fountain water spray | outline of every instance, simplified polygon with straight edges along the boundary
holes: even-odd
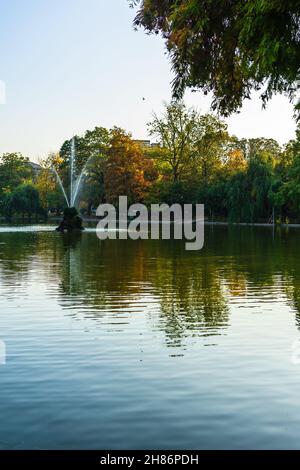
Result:
[[[76,157],[75,138],[72,138],[71,144],[70,163],[70,192],[68,198],[66,191],[64,187],[61,179],[58,173],[54,167],[53,170],[55,174],[60,187],[62,191],[68,207],[64,211],[64,215],[63,219],[59,225],[56,229],[56,231],[61,232],[65,232],[80,231],[84,230],[82,224],[82,220],[77,211],[75,207],[76,200],[78,195],[81,183],[86,166],[86,164],[77,179],[75,175],[76,169],[75,165],[76,161]]]
[[[63,194],[66,201],[68,207],[70,207],[70,205],[68,197],[65,190],[61,179],[54,166],[53,169],[53,170],[56,176],[58,182]]]
[[[61,179],[56,169],[53,166],[53,170],[56,176],[59,185],[61,189],[65,199],[68,207],[75,207],[77,198],[79,193],[85,172],[89,162],[92,156],[89,157],[84,166],[81,172],[76,179],[75,173],[76,169],[76,153],[75,138],[73,137],[71,141],[70,165],[70,193],[68,198],[66,191],[64,187]]]
[[[75,146],[75,140],[73,136],[71,143],[71,147],[70,164],[70,206],[73,207],[74,205],[74,169],[76,153]]]

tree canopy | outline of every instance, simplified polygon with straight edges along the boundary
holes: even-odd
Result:
[[[0,159],[0,193],[8,193],[10,192],[27,179],[29,179],[32,175],[32,169],[29,163],[29,159],[25,157],[18,153],[4,153]]]
[[[148,190],[153,172],[153,161],[145,156],[141,147],[133,141],[129,135],[120,129],[113,129],[111,143],[108,153],[108,158],[104,174],[105,186],[105,196],[107,201],[113,203],[117,203],[119,195],[127,195],[129,203],[142,202]]]
[[[170,168],[173,180],[177,181],[187,169],[190,163],[192,148],[195,137],[198,121],[198,116],[195,110],[191,109],[187,109],[185,105],[181,102],[174,102],[176,103],[165,104],[165,110],[161,118],[154,113],[153,119],[148,125],[150,135],[157,138],[164,151],[160,154]]]
[[[135,27],[144,27],[148,33],[161,34],[165,41],[175,75],[173,86],[175,98],[182,97],[186,88],[200,88],[206,93],[213,92],[213,109],[217,109],[225,116],[241,108],[243,99],[250,97],[251,90],[261,90],[261,97],[264,104],[277,92],[286,93],[291,100],[295,100],[299,86],[300,42],[300,0],[294,0],[129,0],[132,6],[139,6],[134,22]],[[299,102],[295,104],[299,114]]]

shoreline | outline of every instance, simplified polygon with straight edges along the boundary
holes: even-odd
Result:
[[[285,228],[300,228],[300,223],[294,223],[284,224],[286,223],[279,224],[275,224],[263,222],[252,222],[254,223],[246,222],[240,222],[218,221],[211,221],[205,220],[203,225],[210,226],[235,226],[254,227]],[[0,224],[13,225],[21,223],[24,224],[42,224],[61,221],[61,217],[50,217],[45,220],[39,220],[37,221],[32,219],[14,218],[11,222],[7,222],[5,218],[0,217]],[[97,223],[102,219],[95,217],[82,217],[84,223]]]

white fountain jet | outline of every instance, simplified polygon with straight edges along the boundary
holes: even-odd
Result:
[[[87,161],[78,177],[76,179],[76,151],[75,138],[73,137],[71,141],[70,164],[70,193],[68,198],[66,191],[64,187],[61,179],[55,168],[53,166],[53,170],[56,176],[59,185],[61,189],[65,199],[68,207],[75,207],[77,199],[81,186],[86,169],[91,157]]]
[[[74,208],[76,196],[76,191],[74,191],[76,183],[75,184],[74,179],[75,161],[76,155],[75,142],[75,138],[73,137],[71,142],[71,146],[70,165],[70,206]]]
[[[52,169],[56,176],[57,180],[58,183],[61,189],[65,199],[68,207],[70,207],[69,199],[64,188],[62,181],[55,167],[52,168]]]

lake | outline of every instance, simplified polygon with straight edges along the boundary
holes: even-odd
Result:
[[[299,448],[300,421],[300,229],[274,231],[270,228],[217,226],[206,227],[204,249],[198,252],[185,251],[183,241],[100,241],[92,229],[81,234],[64,235],[53,232],[53,226],[0,227],[0,337],[4,364],[0,365],[0,449],[275,449]]]

